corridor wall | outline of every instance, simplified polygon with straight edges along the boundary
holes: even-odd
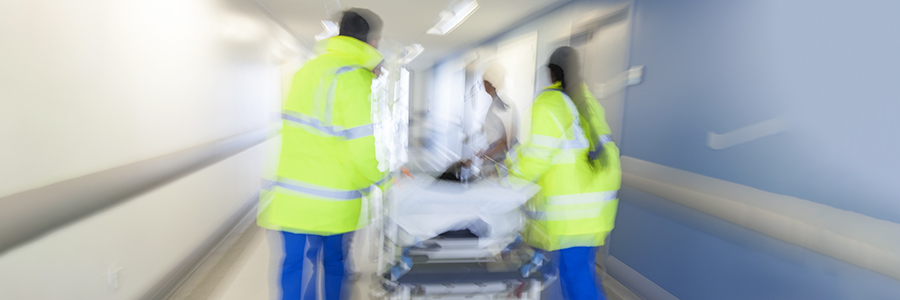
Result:
[[[892,31],[900,24],[892,15],[900,6],[891,1],[673,1],[636,0],[634,9],[630,66],[645,65],[643,82],[627,90],[621,146],[626,176],[616,230],[612,234],[611,254],[679,299],[893,299],[900,293],[900,278],[896,272],[900,248],[895,234],[900,222],[898,156],[892,153],[900,144],[895,132],[900,125],[895,118],[900,106],[892,86],[899,77],[900,63],[896,55],[900,46]]]
[[[38,200],[27,195],[52,195],[66,207],[81,208],[79,201],[93,202],[92,195],[119,188],[105,183],[132,183],[171,166],[192,165],[203,166],[171,178],[116,203],[0,251],[0,299],[138,299],[151,293],[172,271],[183,264],[235,215],[254,205],[262,178],[274,170],[266,154],[278,150],[278,136],[264,133],[279,128],[284,83],[309,54],[310,45],[279,25],[258,2],[240,0],[162,1],[13,1],[0,3],[0,155],[0,201],[5,219]],[[217,152],[217,147],[240,149],[210,164],[196,163],[207,159],[198,153]],[[44,206],[33,218],[48,218],[70,214],[61,206]],[[4,234],[29,228],[29,224],[4,225]],[[60,187],[88,181],[97,185]],[[77,194],[58,195],[77,189]]]

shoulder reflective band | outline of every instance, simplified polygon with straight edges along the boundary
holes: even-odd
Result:
[[[562,94],[566,105],[572,118],[572,123],[568,125],[568,128],[564,127],[552,113],[550,115],[554,120],[559,128],[563,133],[563,137],[568,136],[566,129],[571,129],[572,133],[571,139],[558,139],[551,137],[542,138],[540,135],[532,135],[532,140],[538,137],[536,143],[550,147],[564,149],[585,149],[590,147],[590,143],[585,136],[585,134],[580,125],[580,117],[576,108],[569,97],[564,92]],[[557,90],[555,89],[547,89],[550,90]]]
[[[361,66],[353,65],[351,66],[344,66],[338,69],[335,73],[337,75],[338,75],[351,71],[361,68]]]
[[[617,190],[611,191],[589,193],[566,195],[546,196],[546,205],[561,205],[576,204],[593,203],[611,201],[617,199]]]
[[[285,189],[291,191],[318,197],[336,200],[355,200],[360,198],[363,196],[361,191],[357,190],[341,190],[318,186],[284,178],[279,178],[275,185],[276,187]]]
[[[327,126],[317,119],[295,112],[282,113],[282,119],[291,123],[288,125],[300,125],[312,128],[325,135],[344,138],[350,140],[371,136],[374,134],[374,128],[373,124],[369,124],[348,129],[344,129],[339,126]]]
[[[338,79],[341,74],[345,73],[362,68],[361,66],[353,65],[349,66],[344,66],[339,68],[335,71],[335,75],[326,93],[326,99],[324,116],[326,124],[331,124],[332,120],[333,112],[334,96]]]
[[[578,149],[589,148],[590,144],[586,137],[586,135],[580,124],[580,115],[578,111],[571,98],[567,94],[563,93],[564,100],[567,107],[570,113],[573,117],[572,123],[570,126],[572,129],[573,138],[572,143],[564,146],[568,147],[562,149]]]

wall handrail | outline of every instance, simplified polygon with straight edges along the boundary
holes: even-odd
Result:
[[[246,150],[278,135],[280,130],[266,127],[179,151],[40,187],[0,198],[0,255],[63,226],[76,221],[182,177]]]
[[[769,236],[900,280],[900,241],[895,238],[900,235],[900,224],[794,197],[769,192],[743,185],[653,163],[623,155],[622,160],[623,184]]]

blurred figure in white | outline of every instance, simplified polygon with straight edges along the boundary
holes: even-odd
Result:
[[[492,102],[484,118],[483,126],[481,131],[487,146],[478,154],[478,158],[483,160],[484,164],[482,169],[485,175],[491,175],[497,172],[495,164],[504,160],[508,151],[517,143],[518,114],[513,102],[505,97],[501,97],[505,84],[506,70],[498,63],[494,63],[487,68],[482,76],[483,80],[484,90],[491,98]]]
[[[482,77],[483,89],[477,87],[466,104],[467,108],[466,115],[474,120],[465,122],[466,137],[463,143],[463,158],[458,162],[453,164],[441,175],[440,179],[466,182],[478,176],[490,176],[497,173],[498,164],[502,164],[507,152],[517,143],[517,137],[518,117],[516,108],[503,91],[505,87],[506,69],[497,62],[488,66],[485,70]]]

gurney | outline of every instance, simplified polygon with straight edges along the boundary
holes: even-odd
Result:
[[[499,298],[520,299],[539,299],[542,286],[542,275],[532,269],[543,262],[535,260],[535,251],[520,241],[520,233],[525,219],[519,209],[539,188],[534,185],[512,185],[498,178],[466,183],[448,182],[434,179],[433,175],[415,174],[414,178],[405,178],[399,181],[384,199],[385,214],[381,221],[383,250],[379,255],[379,274],[384,297],[394,299],[421,299],[453,297],[495,299]],[[470,234],[449,235],[444,233],[465,231]]]

